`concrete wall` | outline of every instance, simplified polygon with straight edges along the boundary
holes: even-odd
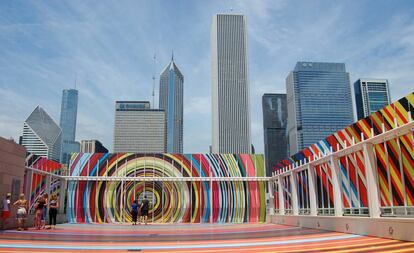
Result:
[[[308,216],[286,215],[271,215],[270,220],[273,223],[289,225],[303,227],[334,231],[348,233],[373,236],[394,239],[409,241],[414,241],[414,235],[413,231],[414,223],[414,218],[385,218],[383,217],[379,218],[359,217],[349,216],[341,217],[319,216]]]
[[[2,202],[5,197],[7,193],[12,193],[11,203],[17,200],[19,194],[23,192],[25,166],[26,148],[22,146],[17,144],[13,141],[5,139],[0,136],[0,199],[1,203],[0,206],[2,206]],[[16,210],[12,207],[12,217],[9,221],[8,227],[13,226],[15,222],[15,218],[14,220]]]

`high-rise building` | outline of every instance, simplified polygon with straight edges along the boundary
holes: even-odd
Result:
[[[385,106],[391,103],[388,81],[387,79],[370,79],[364,78],[362,79],[358,79],[354,84],[355,99],[356,105],[357,116],[358,120],[362,119],[375,112],[379,110]]]
[[[160,76],[159,109],[164,110],[166,117],[167,137],[166,144],[168,153],[183,153],[183,87],[184,77],[176,65],[172,56],[170,63],[165,67]]]
[[[264,137],[264,146],[266,166],[266,176],[272,176],[272,166],[276,165],[280,161],[288,157],[288,153],[287,130],[287,109],[286,94],[264,94],[262,98],[263,121]]]
[[[146,101],[116,101],[115,106],[115,115],[114,138],[113,148],[115,153],[123,153],[127,152],[134,153],[166,153],[166,132],[165,111],[158,109],[150,109],[150,102]]]
[[[236,14],[218,14],[213,17],[211,37],[212,79],[212,153],[251,153],[251,137],[250,114],[249,87],[248,72],[247,41],[246,20],[244,15]]]
[[[81,143],[80,152],[83,153],[108,153],[108,149],[104,147],[102,143],[100,141],[96,140],[82,140]]]
[[[288,116],[288,141],[290,149],[290,154],[294,154],[300,150],[317,142],[352,123],[354,119],[349,75],[346,71],[344,63],[303,62],[298,62],[293,70],[288,76],[286,81]]]
[[[75,141],[76,131],[77,114],[78,98],[78,91],[75,89],[64,89],[62,93],[62,98],[60,120],[60,127],[62,131],[62,144],[61,159],[61,163],[68,164],[69,162],[71,153],[79,152],[80,148],[79,143]]]
[[[61,129],[46,112],[44,109],[39,106],[37,106],[24,123],[21,144],[26,147],[27,151],[30,153],[45,157],[52,160],[59,162],[60,158],[61,148]]]

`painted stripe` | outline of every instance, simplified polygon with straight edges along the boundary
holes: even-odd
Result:
[[[342,235],[340,236],[328,237],[307,239],[269,242],[261,242],[241,243],[229,244],[225,243],[213,244],[212,243],[208,244],[179,245],[163,246],[105,246],[92,245],[82,246],[46,245],[20,244],[1,244],[0,248],[15,248],[38,249],[57,249],[80,250],[157,250],[180,249],[190,249],[213,248],[220,248],[243,247],[263,246],[270,245],[284,245],[305,243],[312,242],[319,242],[357,238],[362,237],[358,235]]]

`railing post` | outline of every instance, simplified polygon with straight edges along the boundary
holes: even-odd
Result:
[[[375,218],[379,218],[381,213],[380,211],[379,194],[377,185],[376,180],[377,182],[377,172],[375,169],[375,162],[373,149],[373,145],[370,143],[364,143],[363,146],[364,161],[365,165],[366,175],[368,202],[369,213],[370,217]]]
[[[273,179],[271,179],[268,181],[268,185],[269,201],[269,213],[270,215],[274,215],[274,199],[273,192],[274,194],[273,187]]]
[[[307,166],[308,175],[309,187],[309,192],[310,210],[310,215],[315,216],[317,215],[317,205],[316,190],[315,192],[316,187],[315,180],[315,176],[312,169],[313,168],[309,163]]]
[[[277,179],[278,187],[279,205],[279,214],[281,215],[285,215],[285,209],[284,190],[282,182],[282,178],[283,178],[280,174]]]
[[[26,197],[29,201],[30,203],[31,195],[31,191],[33,176],[33,171],[31,169],[27,169],[26,167],[26,173],[25,182],[24,186],[25,185],[24,193]]]
[[[292,171],[291,170],[290,177],[291,187],[292,193],[291,191],[292,201],[292,207],[293,215],[298,215],[299,213],[298,197],[297,190],[297,184],[296,173]]]
[[[334,212],[336,217],[344,216],[343,215],[342,202],[341,189],[340,185],[341,183],[339,178],[340,172],[339,168],[338,159],[332,155],[331,154],[330,161],[332,176],[333,195],[334,205]]]
[[[51,187],[52,179],[51,175],[46,175],[45,178],[46,176],[46,180],[45,185],[46,183],[45,193],[48,194],[48,195],[50,199],[51,191]]]
[[[66,190],[67,184],[67,180],[62,178],[60,180],[60,184],[59,201],[59,208],[58,212],[61,214],[64,213],[65,199]]]

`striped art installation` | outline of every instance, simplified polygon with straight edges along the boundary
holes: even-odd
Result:
[[[29,209],[32,213],[34,210],[34,206],[39,197],[46,193],[46,189],[47,185],[46,180],[46,176],[41,174],[35,173],[30,173],[31,180],[27,181],[26,177],[24,182],[31,182],[31,184],[29,185],[24,184],[24,188],[29,187],[31,191],[24,190],[24,192],[30,192],[29,203]],[[59,163],[43,157],[29,153],[26,158],[26,166],[42,171],[49,172],[56,175],[60,175],[62,165]],[[50,194],[56,193],[59,198],[60,190],[60,179],[57,177],[52,177],[50,184]],[[25,177],[29,176],[26,172]]]
[[[265,221],[266,211],[265,192],[265,182],[245,180],[252,177],[264,177],[265,173],[263,155],[237,154],[213,154],[165,154],[101,153],[77,153],[72,155],[70,167],[70,176],[75,177],[81,176],[90,180],[69,178],[67,192],[67,211],[68,221],[74,223],[100,223],[127,222],[131,221],[131,203],[138,198],[140,202],[145,194],[150,201],[149,220],[162,223],[174,222],[197,223],[224,223],[261,222]],[[127,180],[128,177],[145,178],[145,180]],[[156,179],[162,177],[164,181]]]
[[[414,116],[414,93],[411,93],[365,118],[333,134],[273,166],[275,172],[287,167],[296,166],[303,162],[312,161],[329,153],[337,151],[408,123]],[[380,202],[382,207],[414,206],[414,147],[413,134],[409,133],[373,146],[376,164],[377,178],[380,191]],[[342,195],[342,202],[344,209],[361,208],[368,208],[366,176],[363,149],[355,152],[339,158],[338,165],[340,169],[340,175]],[[318,208],[334,208],[331,163],[327,162],[313,168],[316,178],[316,187],[318,202]],[[307,192],[308,187],[307,172],[303,171],[298,174],[299,208],[308,208],[309,196]],[[288,203],[284,204],[289,208],[289,198],[285,198]],[[284,184],[286,193],[288,185]]]

